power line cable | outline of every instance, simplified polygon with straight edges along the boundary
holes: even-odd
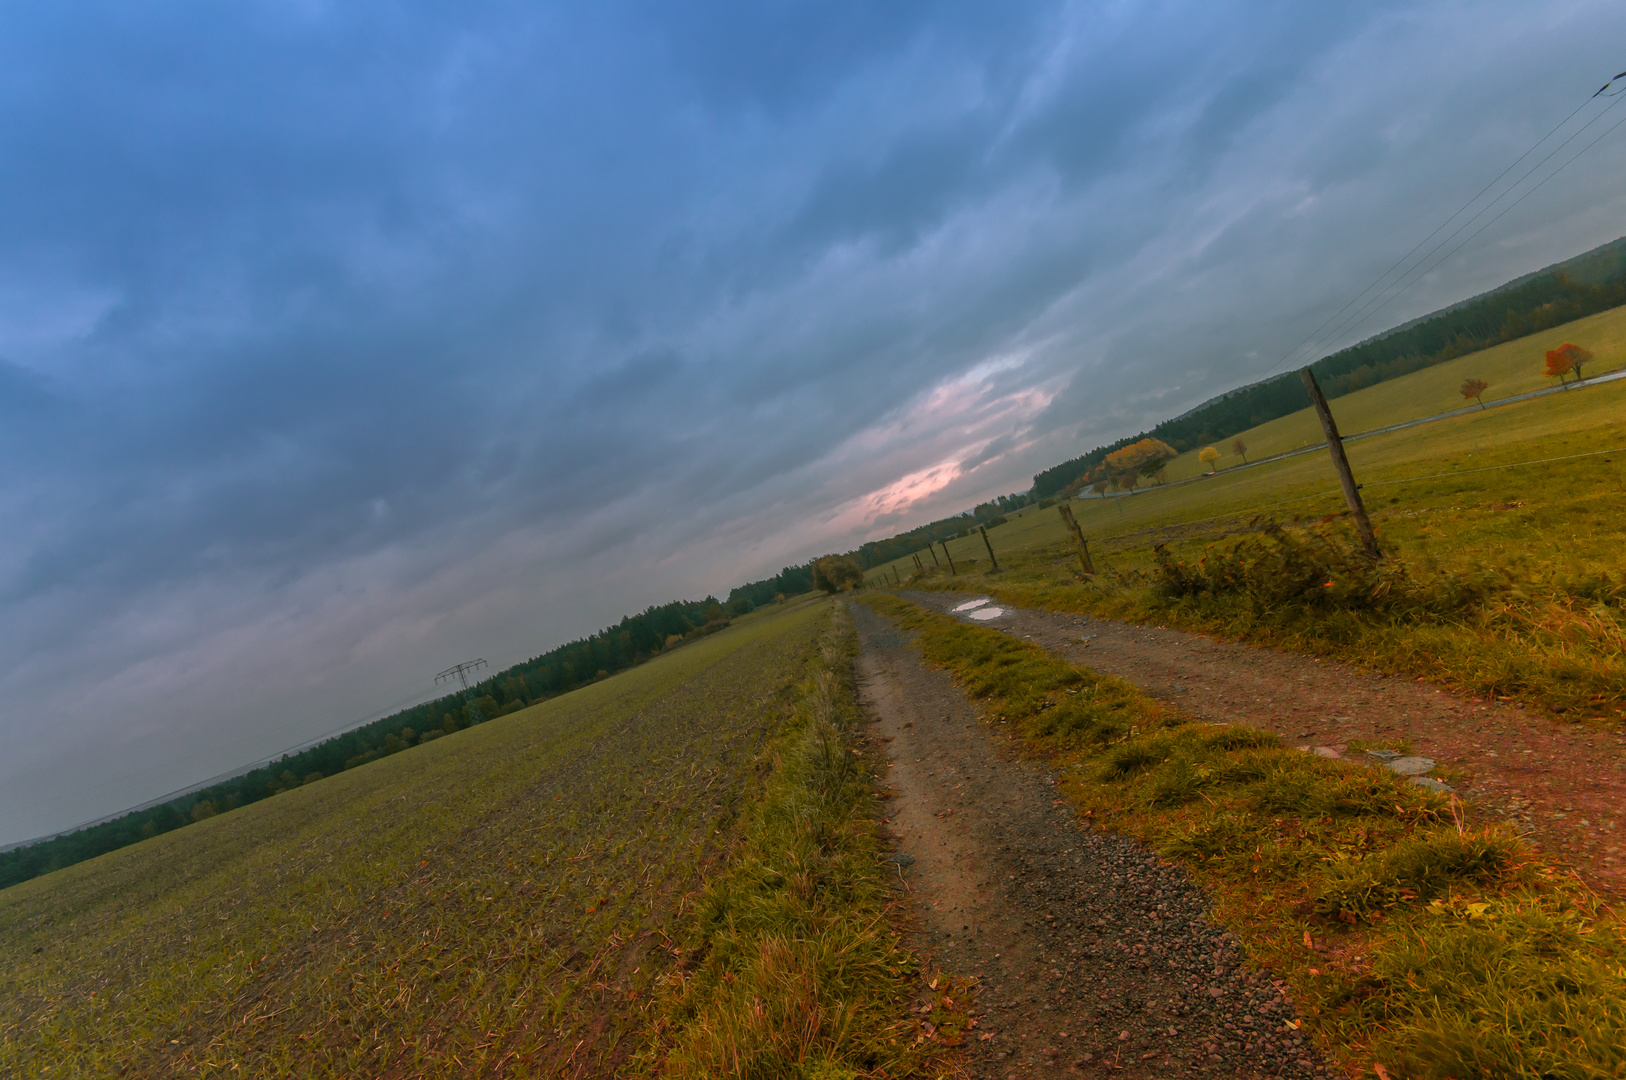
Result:
[[[1423,270],[1406,288],[1429,273],[1452,257],[1465,246],[1498,221],[1536,191],[1626,122],[1626,117],[1623,117],[1552,172],[1534,185],[1458,244]],[[1402,289],[1386,299],[1349,328],[1356,329],[1406,290]]]
[[[1522,194],[1494,217],[1441,257],[1430,263],[1430,259],[1537,171],[1618,104],[1618,100],[1613,102],[1555,148],[1424,255],[1417,263],[1346,319],[1329,334],[1319,340],[1311,351],[1318,352],[1329,345],[1364,323],[1411,287],[1548,181],[1560,173],[1619,125],[1614,125]]]
[[[1329,334],[1323,335],[1322,331],[1339,316],[1335,315],[1281,359],[1273,367],[1280,365],[1283,361],[1302,351],[1306,344],[1311,344],[1310,353],[1322,351],[1324,343],[1336,340],[1343,335],[1353,326],[1358,326],[1396,297],[1400,296],[1424,275],[1415,272],[1437,252],[1514,190],[1522,183],[1589,128],[1619,102],[1613,102],[1546,155],[1494,198],[1423,255],[1413,267],[1402,274],[1400,278],[1384,287],[1377,296],[1369,300],[1341,323]],[[1452,215],[1394,266],[1398,266],[1408,260],[1434,236],[1478,199],[1531,153],[1591,102],[1599,96],[1618,97],[1620,92],[1609,94],[1604,93],[1614,80],[1597,92],[1562,121],[1551,131],[1536,143],[1477,195]],[[1389,270],[1337,313],[1341,315],[1365,296],[1396,267]],[[1555,175],[1571,162],[1568,161],[1551,175]],[[1477,236],[1482,229],[1476,231],[1473,235]],[[1450,253],[1460,249],[1461,244]],[[1433,269],[1432,264],[1428,269]]]
[[[1378,288],[1393,272],[1404,264],[1443,230],[1494,187],[1520,164],[1596,99],[1600,97],[1618,98],[1626,89],[1626,85],[1611,92],[1611,88],[1626,78],[1626,71],[1613,77],[1534,143],[1491,181],[1444,220],[1409,251],[1376,278],[1342,307],[1262,373],[1259,378],[1265,378],[1320,337],[1325,330],[1369,294],[1374,288]],[[1523,176],[1472,218],[1430,251],[1430,255],[1446,243],[1487,209],[1492,206],[1525,179],[1537,168],[1576,137],[1598,118],[1594,118],[1585,125]],[[1612,102],[1605,112],[1618,102]],[[1342,327],[1333,334],[1342,333]],[[1430,256],[1424,255],[1424,261]]]
[[[1267,370],[1267,374],[1288,359],[1321,334],[1324,330],[1388,277],[1470,206],[1477,201],[1527,157],[1589,104],[1593,100],[1589,98],[1534,143],[1490,182],[1438,225],[1409,251],[1398,259],[1371,283],[1307,336]]]

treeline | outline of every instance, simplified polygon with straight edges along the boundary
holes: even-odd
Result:
[[[932,544],[966,535],[979,526],[990,526],[1005,523],[1007,515],[1040,500],[1031,492],[1007,494],[981,504],[964,513],[935,521],[890,538],[866,543],[850,554],[866,570],[908,555]]]
[[[622,619],[620,623],[501,671],[469,688],[410,708],[342,734],[231,779],[163,803],[48,840],[0,853],[0,889],[5,887],[340,772],[545,700],[620,671],[677,645],[728,626],[727,612],[714,597],[696,602],[674,602]],[[806,578],[798,593],[811,589],[811,567],[788,569],[769,581],[792,587]],[[730,608],[740,614],[760,605],[731,594]]]
[[[811,561],[800,566],[783,568],[776,576],[733,588],[728,596],[727,609],[731,614],[740,615],[778,599],[800,595],[813,589],[813,570]]]
[[[1626,244],[1617,241],[1565,263],[1331,355],[1311,365],[1326,396],[1332,398],[1626,303]],[[1162,440],[1182,452],[1226,439],[1242,431],[1305,408],[1310,403],[1296,371],[1226,393],[1177,418],[1036,474],[1032,494],[1047,498],[1068,489],[1102,463],[1108,454],[1148,436]],[[1584,268],[1591,282],[1579,281],[1570,268]]]

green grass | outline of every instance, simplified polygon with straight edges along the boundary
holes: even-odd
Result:
[[[750,851],[762,794],[809,778],[789,740],[808,726],[805,686],[828,669],[817,639],[831,605],[812,603],[740,620],[735,628],[569,695],[0,892],[0,1075],[24,1077],[96,1076],[603,1075],[626,1070],[671,1027],[668,982],[689,960],[675,944],[692,940],[737,847]],[[890,1001],[904,991],[896,980],[860,1006],[848,1037],[867,1048],[884,1041]],[[842,865],[866,903],[875,904],[873,838],[856,835]],[[908,960],[891,939],[871,943],[886,970],[903,979]],[[851,831],[850,799],[834,829]]]
[[[1626,538],[1620,493],[1626,486],[1626,454],[1593,452],[1626,448],[1626,382],[1602,385],[1452,418],[1351,443],[1348,454],[1392,567],[1414,596],[1433,596],[1427,604],[1346,607],[1261,600],[1245,591],[1171,596],[1154,547],[1166,542],[1169,560],[1190,566],[1227,557],[1231,546],[1272,520],[1295,527],[1312,542],[1317,521],[1345,509],[1325,453],[1311,454],[1112,500],[1075,500],[1072,505],[1101,572],[1086,582],[1056,510],[1030,507],[989,533],[1004,572],[993,577],[979,536],[949,542],[961,575],[935,569],[917,580],[922,587],[985,590],[1011,603],[1154,623],[1337,657],[1384,670],[1415,673],[1471,692],[1518,699],[1605,727],[1618,727],[1626,716],[1626,585],[1618,557]],[[1338,400],[1335,412],[1362,395],[1386,395],[1384,407],[1397,409],[1440,371],[1429,369]],[[1618,310],[1552,331],[1552,337],[1582,339],[1581,324],[1626,325]],[[1535,350],[1545,338],[1538,335],[1475,356]],[[1445,610],[1436,600],[1449,593],[1471,600]],[[1600,359],[1615,358],[1619,346],[1600,347]],[[910,578],[914,567],[895,563],[900,576]],[[1314,422],[1304,415],[1273,423]],[[1443,365],[1477,363],[1474,355]]]
[[[1481,378],[1490,384],[1482,399],[1487,407],[1502,399],[1557,384],[1556,380],[1542,375],[1545,352],[1566,340],[1584,344],[1595,352],[1594,360],[1583,369],[1588,377],[1607,373],[1626,365],[1626,311],[1626,307],[1606,311],[1341,396],[1330,403],[1341,432],[1347,435],[1432,416],[1476,403],[1461,396],[1460,385],[1468,378]],[[1317,418],[1308,408],[1241,433],[1252,460],[1324,441]],[[1197,457],[1198,447],[1169,462],[1167,480],[1187,479],[1206,471]],[[1240,464],[1228,438],[1213,444],[1221,453],[1221,468]]]
[[[725,873],[710,883],[698,903],[690,938],[679,947],[687,961],[664,979],[667,1022],[650,1060],[662,1075],[686,1077],[828,1078],[917,1075],[941,1063],[944,1041],[920,1041],[921,1023],[907,1008],[917,966],[896,928],[908,922],[900,897],[881,874],[873,769],[853,751],[851,736],[863,721],[850,678],[857,641],[843,607],[821,642],[821,659],[803,679],[793,719],[768,753],[775,767],[743,830],[744,840]]]
[[[991,723],[1005,727],[1060,774],[1062,794],[1093,825],[1134,835],[1188,869],[1214,902],[1214,918],[1244,941],[1252,957],[1286,983],[1308,1031],[1328,1057],[1352,1076],[1374,1076],[1377,1062],[1392,1076],[1424,1080],[1486,1076],[1592,1078],[1626,1076],[1626,935],[1616,917],[1591,894],[1540,863],[1509,833],[1462,829],[1451,802],[1383,771],[1298,753],[1261,730],[1194,723],[1125,682],[1067,664],[1047,651],[989,628],[969,626],[888,595],[871,593],[863,600],[913,630],[926,661],[952,671]]]

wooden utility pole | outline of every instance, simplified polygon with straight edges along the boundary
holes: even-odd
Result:
[[[1345,453],[1342,440],[1327,402],[1310,368],[1305,366],[1299,373],[1319,418],[1326,437],[1330,455],[1364,551],[1374,561],[1382,558],[1374,532]]]
[[[993,571],[997,573],[1000,569],[988,538],[985,526],[979,525],[978,527],[986,548],[989,555]]]
[[[1088,552],[1087,541],[1084,537],[1068,502],[1063,500],[1057,507],[1059,514],[1070,534],[1078,550],[1083,572],[1087,575],[1093,576],[1095,571]]]
[[[957,569],[948,548],[947,541],[941,541],[944,551],[944,556],[948,561],[953,575],[957,577]]]

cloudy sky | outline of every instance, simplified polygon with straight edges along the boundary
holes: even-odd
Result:
[[[1611,2],[1336,4],[596,0],[590,3],[15,2],[0,13],[0,844],[121,809],[422,695],[436,670],[472,655],[510,664],[652,603],[699,596],[1028,485],[1033,472],[1257,377],[1626,64],[1626,7]],[[1626,133],[1606,139],[1361,329],[1370,332],[1626,233]]]

